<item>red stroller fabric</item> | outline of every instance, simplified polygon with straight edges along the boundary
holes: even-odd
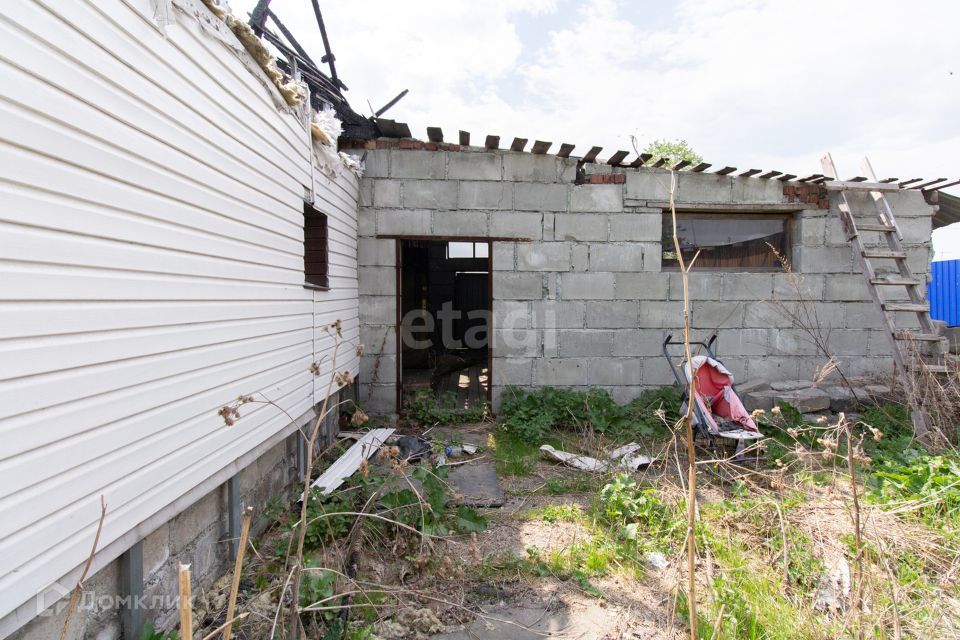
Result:
[[[758,428],[733,389],[734,375],[715,359],[704,356],[697,356],[693,358],[695,372],[691,386],[693,395],[707,423],[706,427],[712,434],[720,431],[716,418],[739,424],[744,429],[758,433]],[[688,380],[690,379],[690,369],[687,365],[685,369]]]

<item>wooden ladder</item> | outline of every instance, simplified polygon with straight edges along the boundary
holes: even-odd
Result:
[[[903,237],[893,211],[884,194],[901,190],[896,181],[878,182],[869,160],[865,157],[861,165],[865,179],[841,181],[829,152],[820,159],[824,175],[835,179],[823,182],[827,190],[839,192],[841,198],[838,213],[848,241],[852,244],[859,259],[869,292],[884,319],[896,366],[901,373],[922,369],[930,374],[947,373],[948,369],[943,359],[948,342],[938,334],[929,313],[929,303],[925,300],[926,283],[914,276],[907,262],[907,254],[902,244]],[[857,223],[847,192],[869,192],[874,203],[877,223]],[[896,325],[896,312],[916,313],[921,331],[901,330]],[[927,419],[921,407],[915,405],[915,400],[911,397],[911,407],[915,431],[919,435],[929,430]],[[878,232],[886,241],[887,249],[866,248],[860,235],[861,231]],[[890,287],[904,287],[910,302],[888,301],[880,292]],[[878,274],[872,260],[892,261],[898,270],[896,275]],[[921,357],[921,349],[916,347],[928,344],[927,358]]]

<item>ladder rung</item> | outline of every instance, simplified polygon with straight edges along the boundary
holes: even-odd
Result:
[[[906,259],[906,252],[902,251],[878,250],[865,250],[862,255],[867,258],[894,259]]]
[[[929,311],[929,304],[925,303],[902,303],[884,302],[883,304],[885,311],[919,312],[917,313]]]
[[[919,363],[911,363],[906,366],[912,369],[921,369],[931,373],[947,373],[951,370],[946,365],[934,364],[930,364],[921,362]]]
[[[893,333],[896,340],[910,341],[939,342],[945,339],[944,337],[938,334],[933,334],[915,333],[907,331],[897,331]]]
[[[857,226],[858,230],[865,231],[888,232],[895,232],[896,230],[895,226],[880,224],[867,223],[863,224],[858,224]]]
[[[890,278],[875,278],[871,279],[871,283],[875,285],[888,286],[919,286],[925,284],[925,283],[919,280],[899,277],[892,277]]]

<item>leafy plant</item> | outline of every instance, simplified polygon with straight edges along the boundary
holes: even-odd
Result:
[[[336,593],[336,588],[337,574],[329,570],[306,570],[303,575],[300,594],[300,607],[306,607],[312,605],[322,600],[333,597]],[[336,614],[331,611],[325,611],[325,618],[331,617]]]
[[[354,504],[341,493],[335,493],[329,496],[324,496],[319,488],[312,490],[308,498],[307,511],[307,527],[305,539],[305,545],[307,549],[314,549],[320,546],[325,540],[330,541],[346,535],[353,521],[354,516],[348,515],[339,516],[330,514],[354,512]]]
[[[510,388],[505,392],[500,412],[502,428],[527,444],[541,444],[552,430],[573,429],[587,427],[616,439],[655,435],[663,429],[663,422],[656,412],[661,409],[668,420],[675,419],[679,410],[679,390],[676,386],[645,390],[640,396],[628,404],[619,406],[604,389],[593,389],[583,392],[545,387],[533,390]]]
[[[155,629],[154,625],[150,622],[145,622],[141,636],[141,640],[179,640],[179,635],[177,631],[162,632]]]
[[[702,156],[696,153],[684,139],[679,139],[672,141],[665,139],[655,139],[647,144],[642,152],[651,154],[654,158],[663,158],[669,160],[669,164],[674,164],[682,160],[686,160],[695,165],[701,163],[703,160]]]
[[[447,424],[459,424],[482,421],[488,413],[488,407],[485,403],[465,408],[459,405],[457,394],[449,391],[442,394],[438,397],[432,390],[422,389],[414,392],[407,401],[405,411],[406,417],[410,418],[422,425]]]

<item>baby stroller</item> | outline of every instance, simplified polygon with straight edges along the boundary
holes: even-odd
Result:
[[[683,354],[684,341],[672,341],[672,335],[668,335],[663,343],[663,353],[679,385],[683,388],[682,399],[684,412],[692,394],[694,404],[692,418],[695,435],[706,438],[712,447],[718,437],[736,441],[735,461],[742,460],[742,454],[746,443],[763,437],[736,392],[733,375],[717,358],[711,348],[718,337],[714,333],[707,342],[691,342],[691,348],[700,347],[708,355],[693,355],[692,362],[683,362],[683,377],[673,358]],[[671,355],[670,347],[679,347],[678,354]]]

